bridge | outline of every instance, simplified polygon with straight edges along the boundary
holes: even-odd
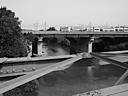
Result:
[[[92,52],[93,45],[93,41],[95,41],[95,38],[104,37],[128,37],[128,32],[97,32],[93,31],[95,32],[87,31],[73,31],[69,32],[53,31],[22,31],[22,33],[33,33],[37,37],[33,43],[32,46],[33,51],[32,51],[33,53],[31,54],[35,54],[42,55],[43,38],[56,37],[63,37],[67,38],[70,42],[70,48],[73,48],[74,46],[80,46],[80,52]],[[76,41],[80,43],[78,44],[80,45],[76,44],[78,45],[75,45],[76,43],[75,44],[73,39],[75,38],[76,39],[80,39]]]
[[[33,34],[38,36],[41,37],[90,37],[88,38],[95,37],[128,37],[128,32],[97,32],[93,31],[95,32],[87,31],[74,31],[68,32],[54,31],[22,31],[22,33],[33,33]]]

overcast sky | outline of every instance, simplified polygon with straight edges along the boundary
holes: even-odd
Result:
[[[0,0],[0,7],[5,6],[9,9],[16,13],[16,16],[19,17],[22,22],[22,26],[27,26],[32,25],[37,22],[38,22],[39,25],[44,25],[44,24],[46,20],[46,24],[52,26],[63,26],[61,25],[69,26],[73,25],[77,26],[80,24],[88,25],[91,21],[91,24],[95,26],[104,25],[110,25],[115,26],[119,24],[120,25],[128,25],[128,0]]]

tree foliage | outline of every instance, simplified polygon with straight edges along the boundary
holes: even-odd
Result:
[[[40,29],[39,31],[44,31],[44,29]]]
[[[46,30],[48,31],[56,31],[55,27],[49,27],[50,28]]]
[[[15,17],[15,13],[10,10],[9,11],[6,7],[2,7],[1,9],[0,7],[0,57],[18,57],[27,56],[27,48],[24,37],[23,36],[21,32],[21,30],[20,26],[21,22],[20,22],[18,17]]]
[[[18,17],[15,16],[15,13],[10,10],[6,10],[8,9],[6,7],[2,7],[1,9],[0,7],[0,58],[3,57],[20,57],[27,56],[28,46],[28,40],[32,41],[33,39],[33,35],[31,34],[27,34],[26,38],[21,32],[21,30],[20,26],[21,22],[20,22]],[[29,94],[36,91],[38,87],[38,86],[37,82],[33,81],[32,81],[28,83],[13,89],[9,91],[4,93],[3,95],[6,96],[28,96],[24,94],[30,93]],[[34,96],[36,96],[35,94]]]
[[[114,51],[127,50],[128,48],[128,41],[127,43],[128,39],[128,38],[122,37],[117,37],[113,38],[107,37],[100,37],[99,40],[100,38],[99,42],[95,42],[94,41],[93,46],[95,46],[93,49],[94,52],[108,51]]]
[[[35,41],[34,40],[35,37],[36,39],[36,36],[32,33],[24,33],[24,37],[31,42]]]

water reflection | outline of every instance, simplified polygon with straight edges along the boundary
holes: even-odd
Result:
[[[71,95],[83,92],[94,90],[111,86],[113,86],[115,83],[125,71],[125,69],[123,69],[114,65],[110,64],[111,65],[106,65],[102,66],[95,64],[92,66],[82,66],[86,64],[81,64],[81,66],[76,64],[75,64],[70,67],[64,70],[53,72],[46,75],[38,79],[40,84],[39,91],[39,96],[71,96]],[[127,79],[123,82],[123,83],[127,82]],[[92,64],[92,59],[91,62]],[[89,65],[91,64],[87,64]]]

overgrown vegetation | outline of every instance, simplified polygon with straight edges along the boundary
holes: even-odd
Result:
[[[58,30],[54,28],[56,27],[50,27],[45,31],[56,31]]]
[[[96,46],[94,47],[93,48],[94,53],[95,52],[111,51],[115,51],[126,50],[128,49],[128,38],[122,37],[111,38],[107,37],[103,37],[99,38],[98,42],[93,43],[93,46]]]
[[[35,39],[36,37],[34,34],[30,33],[24,33],[25,40],[26,39],[30,41],[28,42],[33,42],[34,41],[34,37]]]

